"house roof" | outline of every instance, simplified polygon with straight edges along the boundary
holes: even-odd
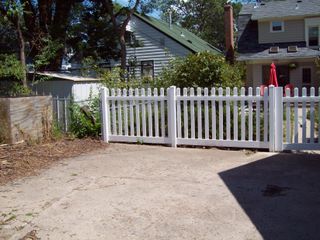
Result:
[[[136,13],[133,15],[150,25],[166,35],[179,43],[190,50],[194,52],[201,52],[208,51],[214,53],[219,54],[223,53],[219,49],[213,46],[199,37],[187,30],[181,27],[174,24],[173,23],[170,29],[169,24],[163,21],[149,16],[143,15]]]
[[[240,15],[250,14],[252,20],[261,20],[275,18],[295,17],[299,16],[303,17],[320,15],[320,0],[275,0],[273,1],[269,1],[267,2],[263,1],[259,4],[244,4],[241,11],[240,10]]]
[[[50,77],[53,79],[51,80],[63,80],[75,82],[98,82],[102,79],[97,78],[87,77],[77,76],[70,74],[66,73],[54,72],[37,72],[36,74],[38,75]]]
[[[278,53],[269,53],[269,49],[267,49],[263,51],[254,53],[242,54],[236,59],[239,61],[262,60],[286,59],[295,59],[300,58],[298,59],[307,58],[312,58],[320,56],[320,52],[319,50],[315,50],[305,47],[301,47],[303,48],[299,48],[297,52],[287,52],[287,48],[280,48]]]

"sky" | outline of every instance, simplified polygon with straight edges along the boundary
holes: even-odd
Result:
[[[150,15],[156,18],[160,18],[160,11],[154,11],[150,14],[147,15]],[[128,2],[130,1],[126,0],[116,0],[114,1],[122,5],[126,5],[124,6],[128,5]]]

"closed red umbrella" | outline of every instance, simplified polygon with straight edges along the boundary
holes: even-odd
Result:
[[[274,63],[273,62],[270,66],[270,74],[269,81],[269,85],[275,85],[273,86],[278,87],[278,84],[276,71],[276,67]]]

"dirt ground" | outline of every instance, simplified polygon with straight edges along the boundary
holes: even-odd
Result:
[[[39,170],[47,168],[57,161],[63,158],[74,157],[94,150],[107,148],[107,144],[97,140],[89,138],[85,139],[64,138],[62,139],[49,141],[38,144],[30,144],[24,143],[13,145],[0,145],[0,186],[10,181],[39,173]]]
[[[133,240],[149,239],[164,240],[192,239],[199,240],[275,240],[320,240],[320,155],[307,153],[288,154],[284,153],[278,154],[264,152],[228,151],[214,149],[184,148],[173,149],[169,147],[139,145],[111,144],[106,148],[76,157],[61,160],[38,174],[10,182],[0,187],[0,239],[59,239],[70,240],[74,239]]]

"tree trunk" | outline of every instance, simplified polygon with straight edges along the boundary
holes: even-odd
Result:
[[[23,77],[22,82],[24,87],[28,87],[27,82],[26,64],[25,51],[25,43],[22,31],[21,29],[20,16],[18,16],[17,19],[16,23],[16,27],[18,35],[19,45],[19,49],[20,61],[23,68]]]
[[[123,34],[122,30],[120,34],[120,38],[121,54],[120,52],[121,58],[121,68],[122,70],[126,70],[127,66],[126,61],[126,48],[125,35],[125,31]]]
[[[69,22],[65,19],[68,19],[73,6],[75,5],[76,1],[77,0],[56,0],[55,3],[56,4],[55,9],[53,20],[51,24],[50,34],[52,38],[52,40],[62,45],[63,46],[59,49],[57,51],[55,58],[53,59],[48,67],[48,69],[53,70],[55,71],[60,70],[62,62],[64,55],[64,49],[67,33],[66,34],[68,23]]]

